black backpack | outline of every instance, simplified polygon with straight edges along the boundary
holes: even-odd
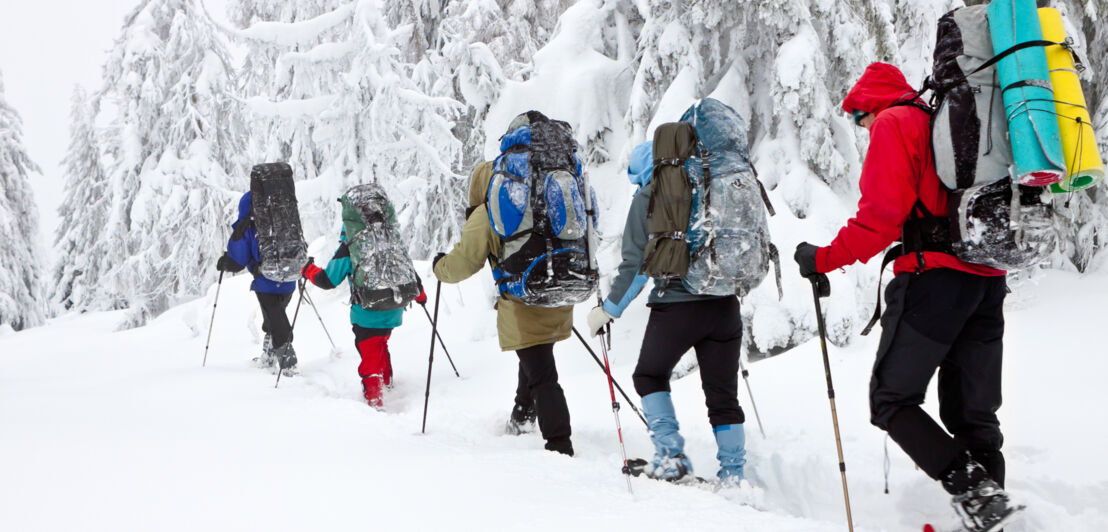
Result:
[[[307,245],[303,237],[291,167],[285,163],[265,163],[256,165],[252,168],[250,185],[252,218],[257,234],[260,264],[257,271],[267,279],[282,282],[291,282],[299,279],[302,267],[307,263]]]

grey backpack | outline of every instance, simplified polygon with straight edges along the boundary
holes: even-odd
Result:
[[[745,122],[735,110],[715,99],[705,98],[689,108],[680,120],[695,127],[700,146],[685,164],[692,187],[692,203],[687,236],[691,253],[688,270],[682,280],[686,288],[692,293],[708,295],[744,295],[758,286],[766,276],[772,262],[775,268],[779,298],[781,293],[779,254],[770,239],[767,214],[774,215],[773,209],[749,156]]]
[[[1039,42],[1024,43],[995,55],[987,17],[987,4],[952,10],[939,19],[932,74],[924,86],[934,91],[931,136],[936,170],[943,185],[951,191],[946,224],[934,225],[924,215],[921,235],[910,235],[913,220],[906,224],[905,244],[919,236],[924,251],[950,252],[964,261],[1005,269],[1022,269],[1042,262],[1054,248],[1056,236],[1052,228],[1049,199],[1041,188],[1014,185],[1009,174],[1013,161],[1004,104],[995,66],[997,60],[1023,47],[1043,44]]]

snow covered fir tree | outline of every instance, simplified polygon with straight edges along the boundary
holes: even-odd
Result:
[[[90,135],[109,190],[110,215],[65,221],[63,225],[105,223],[95,239],[58,238],[58,245],[90,268],[79,278],[57,270],[63,304],[81,309],[132,308],[131,323],[141,323],[212,280],[209,264],[222,239],[235,191],[244,189],[246,168],[255,161],[286,160],[293,166],[308,240],[333,233],[338,218],[333,199],[349,186],[366,181],[380,182],[398,199],[403,234],[414,258],[428,258],[457,239],[466,177],[473,163],[490,155],[509,118],[531,107],[571,122],[603,205],[619,213],[631,190],[619,175],[631,146],[646,139],[655,124],[675,119],[691,100],[710,95],[747,115],[756,165],[773,198],[787,209],[770,224],[786,227],[802,224],[830,238],[837,221],[850,212],[857,195],[854,181],[867,142],[838,110],[838,102],[866,64],[878,59],[899,64],[917,86],[929,72],[936,19],[958,2],[744,2],[739,10],[727,2],[618,1],[317,1],[293,3],[251,0],[227,1],[228,27],[208,20],[204,6],[190,0],[145,2],[130,16],[105,71],[97,113],[111,122]],[[748,348],[761,353],[779,352],[810,337],[816,329],[803,299],[762,289],[747,297]],[[1064,239],[1055,266],[1084,268],[1100,248],[1107,222],[1101,189],[1069,196],[1057,220]],[[843,345],[862,324],[877,276],[871,269],[846,273],[858,290],[836,292],[829,304],[832,342]],[[1107,39],[1096,27],[1094,2],[1062,2],[1060,6],[1075,29],[1076,49],[1091,62],[1089,87],[1097,87]],[[622,221],[617,215],[601,217],[603,260],[614,261]],[[150,206],[169,200],[188,205],[179,220],[156,219]],[[1108,115],[1101,93],[1094,88],[1088,97],[1100,125]],[[69,187],[93,187],[94,172]],[[174,54],[148,58],[156,49],[178,47]],[[107,259],[104,249],[128,250]],[[173,84],[163,72],[184,74]]]
[[[0,327],[10,327],[16,330],[43,324],[46,309],[39,267],[42,263],[38,233],[38,211],[30,186],[31,175],[40,169],[30,160],[23,144],[22,121],[18,112],[8,104],[4,96],[4,82],[0,75],[0,191],[0,234],[4,234],[3,256],[0,262]]]

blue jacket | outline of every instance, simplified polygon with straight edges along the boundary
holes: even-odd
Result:
[[[230,258],[239,264],[247,268],[254,277],[251,287],[253,291],[270,294],[283,294],[292,293],[296,288],[296,281],[280,282],[268,279],[258,273],[257,268],[260,263],[260,257],[256,229],[253,222],[252,211],[251,192],[247,191],[239,201],[238,218],[232,225],[233,231],[227,245],[227,251]]]
[[[344,230],[340,235],[340,244],[333,257],[324,269],[319,269],[313,265],[305,269],[309,279],[317,286],[324,289],[332,289],[344,281],[349,280],[353,272],[353,268],[348,245],[345,243],[346,237]],[[351,323],[360,327],[372,329],[391,329],[402,325],[404,308],[382,311],[374,311],[365,309],[356,304],[351,304],[350,317]]]

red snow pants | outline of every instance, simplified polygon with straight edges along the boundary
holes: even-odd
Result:
[[[384,387],[391,386],[392,378],[392,370],[390,354],[388,350],[387,342],[391,334],[391,329],[370,329],[354,326],[356,346],[361,357],[358,371],[362,381],[364,396],[369,405],[375,407],[382,407],[382,394]]]

